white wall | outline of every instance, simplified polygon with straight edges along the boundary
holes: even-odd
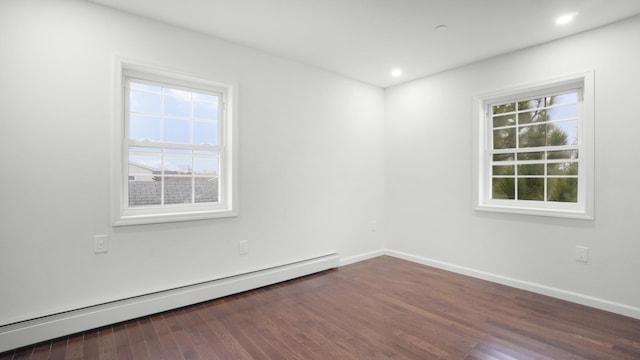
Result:
[[[637,145],[640,126],[638,115],[638,84],[640,80],[640,48],[638,44],[640,16],[627,21],[559,41],[492,59],[391,88],[386,91],[385,143],[386,163],[386,245],[391,251],[408,258],[550,294],[640,317],[640,230],[638,226],[640,197],[640,170]],[[558,219],[476,212],[472,210],[472,157],[475,150],[471,147],[472,97],[476,94],[535,82],[591,69],[595,69],[596,173],[596,221]],[[586,264],[575,261],[575,245],[589,246],[591,260]]]
[[[112,11],[80,0],[3,0],[0,4],[0,172],[0,325],[48,314],[273,266],[338,251],[345,262],[379,252],[386,246],[392,254],[502,280],[511,279],[515,285],[532,284],[533,289],[577,294],[576,300],[592,299],[595,305],[611,303],[614,310],[640,316],[640,288],[636,277],[640,272],[640,230],[635,226],[640,210],[636,142],[639,129],[636,112],[640,56],[635,35],[640,33],[640,18],[391,88],[385,92],[326,72],[184,30]],[[241,215],[237,218],[115,228],[109,225],[109,171],[113,58],[115,54],[155,62],[216,80],[240,84],[240,155]],[[472,95],[588,69],[596,71],[596,221],[585,221],[476,213],[471,208],[471,107]],[[93,234],[108,234],[110,251],[104,255],[93,255]],[[575,245],[590,246],[592,259],[585,265],[574,260]],[[237,256],[237,241],[250,240],[250,254]],[[371,232],[371,220],[377,223],[377,232]]]
[[[83,1],[66,0],[42,1],[3,0],[0,4],[0,151],[2,155],[0,198],[0,325],[66,310],[288,263],[336,251],[346,260],[383,248],[383,206],[384,202],[383,91],[339,76],[181,29],[112,11]],[[153,225],[111,228],[109,218],[110,139],[114,54],[161,64],[214,80],[239,84],[240,118],[240,216],[236,218]],[[93,254],[93,234],[109,234],[109,254]],[[237,255],[237,241],[250,240],[249,255]],[[371,232],[371,220],[377,220],[379,231]]]

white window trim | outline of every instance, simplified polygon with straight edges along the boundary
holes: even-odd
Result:
[[[594,185],[595,135],[594,106],[595,102],[594,93],[594,70],[584,72],[540,82],[476,95],[473,99],[472,133],[473,159],[473,208],[478,211],[484,211],[529,215],[594,220]],[[488,150],[491,145],[488,133],[489,121],[487,111],[487,105],[516,97],[520,98],[539,95],[556,91],[564,90],[581,86],[583,95],[581,110],[581,120],[579,128],[580,137],[579,148],[580,157],[578,199],[578,203],[558,203],[517,200],[505,200],[491,199],[490,190],[490,167],[491,161]]]
[[[111,137],[112,150],[110,171],[111,175],[111,222],[113,226],[120,226],[222,218],[238,216],[238,123],[237,119],[238,107],[237,102],[238,86],[211,81],[203,77],[188,75],[184,72],[142,61],[123,58],[116,55],[114,62],[112,95],[113,94]],[[222,89],[226,95],[225,104],[225,118],[221,134],[225,151],[224,159],[221,159],[221,186],[219,194],[221,201],[213,205],[195,204],[180,206],[173,206],[139,209],[128,209],[127,188],[128,161],[124,160],[125,130],[125,110],[124,98],[126,90],[124,78],[125,72],[130,73],[139,72],[148,76],[171,79],[172,83],[178,85],[183,84],[191,86],[198,84],[207,88],[213,88]]]

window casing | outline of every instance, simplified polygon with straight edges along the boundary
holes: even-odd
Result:
[[[474,138],[477,142],[477,154],[474,158],[474,170],[477,183],[474,192],[475,206],[477,210],[588,219],[593,219],[593,143],[594,139],[593,102],[593,71],[552,81],[476,96],[475,105],[477,116],[474,120]]]
[[[204,219],[237,216],[237,192],[234,157],[236,143],[233,107],[234,87],[174,73],[155,67],[118,61],[118,91],[116,104],[117,120],[114,162],[114,187],[113,222],[114,226]]]

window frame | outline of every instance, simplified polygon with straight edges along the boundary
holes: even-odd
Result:
[[[200,76],[195,76],[166,67],[139,61],[116,57],[115,62],[114,98],[113,111],[111,172],[112,176],[111,186],[112,194],[111,217],[113,226],[120,226],[222,218],[238,216],[237,135],[237,85],[216,82]],[[217,147],[220,151],[218,201],[214,203],[168,204],[155,206],[130,207],[128,195],[129,167],[128,146],[135,146],[136,140],[128,140],[127,103],[125,97],[129,94],[127,86],[127,77],[155,83],[163,84],[168,87],[189,89],[220,94],[224,98],[220,103],[218,126],[220,143]]]
[[[475,95],[473,99],[474,114],[473,119],[473,170],[474,174],[473,197],[473,208],[477,211],[482,211],[591,220],[594,220],[594,142],[595,138],[594,107],[594,70],[553,79]],[[492,162],[491,155],[492,117],[490,106],[500,103],[514,102],[528,98],[539,97],[579,88],[582,96],[578,100],[578,199],[576,203],[563,202],[501,199],[492,199],[491,184],[491,170]]]

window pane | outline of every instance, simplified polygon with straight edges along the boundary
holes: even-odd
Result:
[[[558,95],[550,97],[550,100],[549,105],[553,105],[572,104],[576,104],[577,102],[577,93],[568,93],[570,94],[566,94]]]
[[[518,200],[533,200],[540,201],[544,200],[544,178],[518,178]]]
[[[149,155],[135,155],[129,154],[129,174],[159,174],[161,167],[161,156],[158,154],[157,156]]]
[[[515,159],[513,153],[508,153],[506,154],[494,154],[493,157],[493,161],[512,161]]]
[[[547,165],[547,171],[548,175],[578,175],[578,162],[565,162],[563,163],[556,163]]]
[[[218,136],[218,124],[216,123],[195,121],[193,124],[194,128],[194,139],[193,144],[219,145]]]
[[[515,167],[514,165],[509,165],[507,166],[493,166],[492,169],[492,173],[494,176],[497,175],[514,175]]]
[[[183,144],[190,144],[190,121],[184,120],[168,119],[164,119],[164,141],[169,142]]]
[[[546,145],[546,132],[547,124],[541,124],[539,125],[531,125],[533,126],[520,127],[518,132],[519,138],[519,147],[523,148],[530,147],[538,147]]]
[[[527,152],[523,153],[518,153],[517,155],[517,159],[520,160],[543,160],[544,158],[544,152]]]
[[[495,116],[493,119],[493,127],[495,128],[507,126],[515,125],[515,114],[511,114],[513,115]]]
[[[535,111],[520,113],[518,115],[518,123],[521,124],[526,124],[538,122],[542,122],[547,120],[547,114],[545,110],[535,110]]]
[[[514,182],[514,178],[492,178],[492,199],[514,199],[515,189]]]
[[[219,181],[217,177],[195,177],[195,203],[214,202],[218,202],[218,185]]]
[[[194,158],[194,174],[199,175],[219,175],[219,160],[216,158]]]
[[[160,141],[160,118],[156,117],[131,114],[129,118],[129,139],[141,141]]]
[[[518,174],[519,176],[524,175],[544,175],[544,164],[527,164],[525,165],[518,165]]]
[[[218,97],[216,96],[194,93],[194,102],[193,104],[194,118],[210,120],[218,120]]]
[[[173,89],[165,89],[164,104],[164,114],[167,116],[172,116],[186,118],[191,118],[191,94],[190,92]]]
[[[551,146],[568,145],[578,145],[578,139],[577,120],[573,120],[571,121],[564,121],[552,123],[548,125],[547,145]]]
[[[165,177],[164,180],[164,204],[173,204],[192,203],[192,181],[191,177]]]
[[[537,108],[545,107],[546,101],[545,103],[546,98],[537,98],[539,99],[534,99],[518,102],[518,111],[534,109],[539,109]]]
[[[501,129],[493,131],[493,149],[510,149],[516,147],[516,128],[511,128],[509,129]]]
[[[161,182],[154,180],[129,180],[128,185],[129,198],[128,201],[130,207],[154,205],[161,205]]]
[[[569,119],[573,119],[577,117],[577,109],[576,105],[571,105],[565,106],[554,107],[547,110],[548,118],[551,121],[556,120]]]
[[[508,103],[510,104],[497,105],[492,107],[492,113],[495,114],[499,114],[513,112],[517,109],[516,108],[515,103]]]
[[[578,150],[565,150],[561,151],[549,151],[547,157],[549,159],[578,159]]]
[[[161,159],[160,154],[156,155],[130,155],[128,167],[129,206],[137,206],[160,205],[161,199],[161,187],[159,179]],[[148,149],[151,150],[158,150],[156,149]]]
[[[192,161],[191,157],[181,157],[167,156],[164,160],[164,170],[165,174],[191,174],[192,168]]]
[[[130,96],[129,111],[131,112],[160,115],[161,111],[161,95],[159,94],[150,93],[135,91],[131,91]]]
[[[574,178],[551,178],[547,180],[548,185],[547,196],[547,201],[568,202],[577,202],[578,192],[578,179]]]

